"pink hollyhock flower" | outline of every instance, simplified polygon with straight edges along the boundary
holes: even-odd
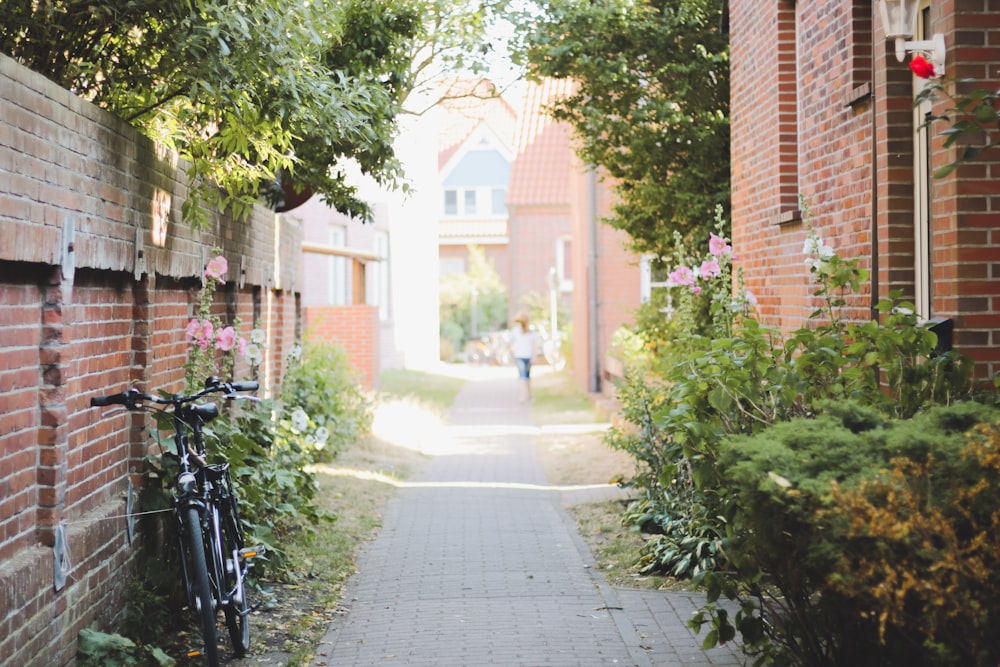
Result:
[[[205,277],[217,280],[222,284],[226,284],[223,278],[228,269],[228,263],[224,256],[218,255],[210,260],[207,265],[205,272]]]
[[[668,274],[668,280],[677,286],[692,286],[695,282],[695,276],[693,271],[689,267],[683,266]]]
[[[237,337],[235,330],[232,326],[228,326],[218,331],[216,338],[216,346],[223,351],[229,351],[236,345]]]
[[[732,247],[727,243],[725,239],[713,233],[710,234],[709,249],[710,252],[713,256],[732,255]]]
[[[246,338],[241,336],[238,341],[237,346],[237,350],[240,355],[245,355],[248,342]]]
[[[911,59],[909,66],[914,75],[920,78],[927,79],[935,77],[936,73],[932,63],[922,56],[918,54]]]
[[[186,338],[188,342],[194,342],[204,349],[208,347],[208,342],[212,339],[214,327],[210,321],[206,319],[200,320],[193,318],[186,327]]]
[[[711,260],[707,260],[702,263],[700,267],[700,273],[702,277],[707,278],[715,277],[721,275],[721,268],[717,260],[713,259]]]

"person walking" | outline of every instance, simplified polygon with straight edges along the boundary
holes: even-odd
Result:
[[[514,325],[511,330],[511,350],[517,365],[520,387],[519,393],[521,402],[525,402],[531,399],[530,373],[532,361],[537,353],[537,334],[529,328],[528,315],[523,311],[514,318]]]

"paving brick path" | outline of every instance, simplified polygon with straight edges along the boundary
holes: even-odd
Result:
[[[684,623],[701,599],[689,594],[612,588],[593,567],[592,557],[562,503],[598,493],[615,493],[615,489],[559,489],[549,486],[533,452],[530,408],[518,402],[514,375],[469,381],[456,399],[435,456],[420,473],[408,480],[388,505],[380,534],[364,548],[345,593],[346,612],[336,618],[318,647],[312,666],[525,666],[656,665],[737,666],[743,661],[727,647],[704,652]]]

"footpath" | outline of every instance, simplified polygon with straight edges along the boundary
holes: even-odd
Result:
[[[399,490],[387,506],[380,534],[364,547],[343,599],[347,612],[336,617],[318,647],[311,667],[381,666],[474,667],[482,665],[587,667],[602,665],[732,667],[744,664],[736,646],[704,650],[685,622],[704,599],[701,594],[612,588],[597,568],[564,505],[618,492],[616,488],[561,488],[548,485],[531,443],[538,430],[531,420],[530,405],[517,402],[517,381],[512,375],[467,381],[454,403],[435,456]]]

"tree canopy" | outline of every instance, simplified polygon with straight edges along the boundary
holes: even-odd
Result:
[[[529,77],[571,79],[577,84],[573,95],[554,104],[553,117],[569,122],[575,130],[581,157],[588,163],[602,168],[613,181],[619,200],[608,223],[629,233],[636,250],[666,257],[675,245],[675,232],[692,243],[706,241],[714,225],[716,206],[722,206],[727,220],[729,207],[729,88],[728,40],[721,30],[722,0],[605,0],[597,3],[578,0],[542,0],[537,11],[517,18],[523,32],[518,54],[527,65]]]
[[[484,3],[462,0],[320,0],[292,4],[281,0],[82,0],[4,0],[0,6],[0,50],[78,94],[123,117],[188,161],[194,196],[185,202],[185,218],[193,223],[204,222],[204,202],[240,215],[261,197],[279,191],[273,187],[280,180],[314,191],[342,212],[368,220],[372,212],[346,178],[343,167],[349,159],[383,185],[405,187],[402,169],[393,152],[398,117],[408,96],[434,62],[439,68],[473,67],[487,55],[476,48],[492,16],[503,11],[506,0]]]

